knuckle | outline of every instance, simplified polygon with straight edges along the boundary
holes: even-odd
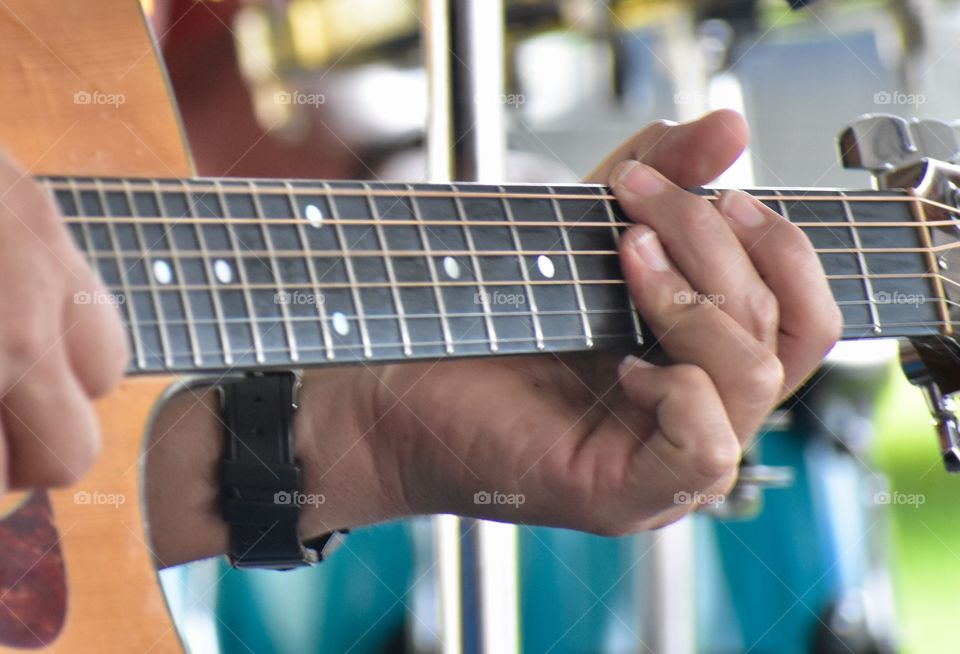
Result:
[[[665,380],[667,384],[674,388],[679,392],[687,394],[692,394],[705,388],[713,386],[713,381],[707,372],[701,367],[691,364],[676,364],[664,370]]]
[[[759,355],[755,363],[746,367],[742,373],[740,385],[743,397],[751,405],[758,405],[766,408],[778,398],[783,387],[785,376],[783,364],[775,354],[766,351]]]
[[[762,289],[761,291],[747,294],[746,300],[752,323],[752,332],[763,340],[772,339],[779,327],[779,303],[773,292],[768,289]]]
[[[50,344],[46,329],[41,328],[36,319],[27,318],[10,326],[3,335],[3,346],[10,360],[18,368],[28,367],[33,365],[45,355],[49,348]]]
[[[709,223],[714,216],[715,210],[709,201],[702,197],[683,191],[682,196],[676,203],[676,214],[674,218],[685,232],[698,230]]]
[[[728,427],[707,435],[698,447],[693,450],[692,454],[694,471],[700,476],[707,479],[718,479],[729,476],[736,468],[739,463],[742,454],[740,444],[732,430]]]

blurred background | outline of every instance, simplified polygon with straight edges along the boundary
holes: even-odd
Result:
[[[714,511],[651,534],[613,540],[559,530],[520,527],[516,534],[518,618],[521,652],[652,653],[958,652],[952,621],[960,604],[960,521],[955,520],[960,481],[944,473],[923,399],[902,377],[891,342],[839,346],[822,373],[776,415],[749,455],[766,466],[773,488],[752,487]],[[960,2],[949,0],[825,0],[794,12],[784,0],[507,0],[504,9],[507,84],[498,100],[507,128],[506,182],[581,180],[610,150],[653,119],[686,120],[721,106],[743,111],[752,127],[751,148],[717,184],[721,186],[870,187],[869,175],[840,167],[835,138],[858,115],[874,112],[947,120],[960,117]],[[422,3],[418,0],[255,0],[214,2],[142,0],[163,50],[200,175],[218,175],[422,180],[426,177],[427,80],[424,63]],[[432,522],[421,519],[357,530],[337,554],[318,568],[282,574],[232,571],[221,561],[206,561],[167,571],[162,576],[180,631],[194,652],[441,652],[443,606]]]

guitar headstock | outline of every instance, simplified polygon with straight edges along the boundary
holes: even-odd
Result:
[[[872,174],[878,189],[905,189],[917,199],[914,211],[930,261],[929,270],[935,297],[939,303],[943,322],[942,336],[913,338],[901,344],[901,363],[908,379],[923,390],[936,426],[944,464],[948,472],[960,472],[960,423],[955,414],[951,394],[960,391],[960,264],[960,249],[955,247],[960,240],[960,165],[960,124],[934,120],[909,120],[891,114],[869,114],[860,118],[842,132],[838,139],[842,163],[847,168],[865,169]]]

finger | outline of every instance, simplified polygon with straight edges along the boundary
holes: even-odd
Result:
[[[612,175],[611,186],[622,208],[631,220],[649,225],[657,234],[669,256],[697,292],[688,296],[680,295],[677,302],[696,302],[711,301],[732,317],[756,338],[772,349],[776,343],[778,320],[778,299],[761,278],[730,225],[731,220],[724,220],[711,201],[676,186],[652,168],[635,161],[621,162]]]
[[[665,511],[674,519],[700,505],[702,492],[734,477],[741,454],[741,447],[714,382],[702,368],[691,365],[654,366],[628,356],[620,366],[620,385],[626,397],[637,407],[656,416],[656,427],[649,439],[639,442],[635,449],[634,470],[636,484],[647,490],[656,512],[645,519],[659,519]]]
[[[737,191],[727,191],[718,202],[718,210],[724,215],[759,273],[778,300],[780,310],[778,355],[785,369],[785,393],[793,390],[809,376],[840,337],[842,329],[842,315],[834,299],[821,263],[809,239],[800,229],[748,194]]]
[[[129,362],[128,337],[119,318],[119,301],[127,299],[107,293],[100,280],[90,273],[84,270],[81,274],[81,281],[74,285],[74,291],[67,295],[63,328],[67,329],[66,346],[71,367],[88,396],[98,397],[112,390],[121,380]]]
[[[14,488],[60,486],[72,484],[90,467],[99,450],[99,430],[92,404],[70,369],[64,346],[60,343],[38,359],[0,399],[0,410],[8,443],[10,486]]]
[[[709,303],[682,304],[675,301],[677,295],[693,293],[689,283],[670,267],[667,257],[654,231],[645,226],[636,226],[629,229],[621,240],[621,263],[627,284],[637,308],[664,351],[674,362],[691,364],[705,370],[716,385],[732,425],[742,441],[753,435],[780,395],[783,381],[783,371],[779,361],[770,350],[754,338],[730,316]]]
[[[659,121],[651,124],[636,134],[605,159],[588,177],[588,181],[595,183],[605,183],[613,169],[619,162],[629,159],[639,160],[655,168],[676,184],[687,187],[701,186],[715,179],[739,157],[749,140],[749,131],[743,118],[736,112],[724,109],[712,112],[692,122],[681,124]]]

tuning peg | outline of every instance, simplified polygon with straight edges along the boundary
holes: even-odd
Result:
[[[890,114],[868,114],[858,119],[841,133],[838,140],[843,167],[865,169],[877,174],[904,167],[925,158],[947,161],[954,161],[960,158],[960,139],[954,126],[939,120],[909,120]]]

